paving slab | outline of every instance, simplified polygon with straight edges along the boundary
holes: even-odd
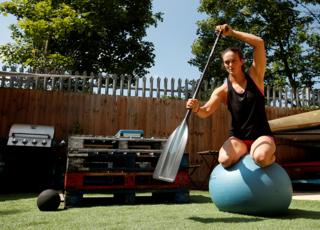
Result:
[[[316,200],[320,201],[320,192],[295,192],[294,194],[293,192],[293,196],[292,198],[296,200]]]

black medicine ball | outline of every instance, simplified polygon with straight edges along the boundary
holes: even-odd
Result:
[[[37,199],[37,205],[40,211],[53,211],[57,210],[60,204],[60,198],[59,193],[55,190],[51,189],[47,189],[47,190],[42,191],[39,195]]]

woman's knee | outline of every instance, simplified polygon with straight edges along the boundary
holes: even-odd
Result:
[[[265,151],[255,151],[252,155],[252,157],[256,164],[262,167],[265,167],[270,165],[275,162],[275,157],[274,153],[269,152]]]
[[[224,154],[219,154],[218,161],[224,168],[229,168],[227,167],[233,166],[231,165],[235,162],[234,161],[231,157]]]
[[[239,153],[233,151],[229,152],[225,152],[224,149],[221,149],[219,153],[218,162],[225,168],[231,167],[233,165],[244,155],[246,154],[246,152],[242,153],[239,152]]]
[[[275,160],[275,153],[276,147],[273,139],[268,136],[261,136],[252,144],[251,148],[250,153],[256,163],[257,164],[262,167],[265,167],[272,164]]]
[[[218,162],[225,168],[229,167],[233,164],[235,155],[235,152],[230,143],[231,142],[226,141],[220,149],[218,158]]]
[[[245,144],[240,140],[234,137],[231,137],[227,139],[221,148],[219,152],[218,162],[225,168],[227,168],[231,166],[237,162],[241,157],[247,153],[247,148]]]

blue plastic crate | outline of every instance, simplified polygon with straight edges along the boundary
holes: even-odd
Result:
[[[128,138],[139,137],[143,137],[144,135],[144,131],[142,130],[119,130],[115,135],[115,137],[121,138],[120,137]]]

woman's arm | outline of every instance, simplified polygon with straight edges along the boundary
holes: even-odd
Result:
[[[229,25],[225,24],[224,25],[220,25],[216,27],[216,30],[221,31],[222,31],[223,35],[226,36],[230,36],[242,41],[252,46],[254,50],[253,55],[253,62],[250,68],[249,73],[251,77],[253,77],[256,83],[263,88],[265,70],[266,68],[266,53],[263,39],[255,35],[244,32],[233,30]]]
[[[226,103],[227,91],[227,84],[223,84],[223,85],[215,89],[212,94],[209,100],[202,106],[200,106],[199,101],[196,99],[189,99],[187,102],[186,106],[187,108],[191,108],[194,113],[196,113],[197,116],[201,118],[205,118],[209,116],[215,112],[217,110],[221,103]]]

